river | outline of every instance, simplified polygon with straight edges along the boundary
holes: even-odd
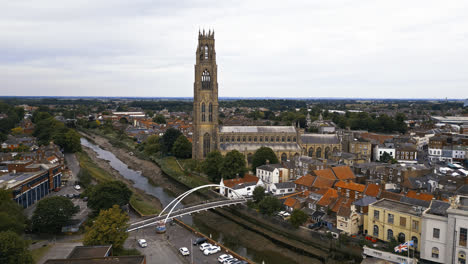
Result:
[[[183,216],[181,220],[197,229],[238,253],[258,263],[274,264],[293,263],[320,263],[318,260],[300,255],[285,248],[274,244],[270,241],[262,236],[252,232],[225,218],[210,212],[206,212],[192,216]],[[161,187],[152,185],[139,171],[130,169],[127,165],[116,157],[112,152],[106,150],[82,137],[81,144],[97,153],[97,157],[104,160],[109,161],[110,166],[116,170],[125,178],[133,182],[134,187],[142,190],[146,193],[155,197],[160,200],[161,204],[165,206],[171,202],[175,197],[166,191]]]

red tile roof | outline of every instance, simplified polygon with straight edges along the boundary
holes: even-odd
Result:
[[[295,184],[299,185],[308,186],[306,187],[311,187],[316,178],[316,176],[313,176],[309,174],[306,175],[301,177],[294,182]]]
[[[347,189],[360,192],[364,192],[365,188],[365,185],[359,184],[352,182],[348,182],[340,181],[335,184],[335,188],[341,187],[339,188]]]
[[[284,203],[285,206],[292,207],[296,204],[297,200],[294,198],[291,197],[287,199],[286,200]]]
[[[373,197],[377,197],[378,196],[380,192],[380,188],[379,185],[375,184],[368,184],[364,193],[365,195]]]
[[[338,167],[333,167],[332,170],[333,172],[339,180],[352,180],[356,178],[349,166],[342,166]]]
[[[327,191],[317,203],[317,205],[324,206],[328,206],[338,198],[338,194],[336,190],[331,188],[330,187]]]
[[[324,177],[322,178],[327,178],[332,180],[336,180],[337,178],[336,179],[335,175],[331,169],[323,169],[321,170],[314,170],[313,173],[317,176]]]
[[[245,174],[243,178],[224,180],[223,181],[224,185],[228,187],[232,188],[237,185],[243,183],[258,182],[259,178],[253,175],[249,174]]]
[[[422,193],[417,193],[416,191],[410,190],[406,195],[407,197],[412,198],[418,199],[420,200],[429,201],[433,200],[434,196],[430,194]]]
[[[400,200],[403,196],[403,195],[387,191],[383,190],[382,191],[380,194],[380,199],[384,199],[384,198],[396,201],[400,201]]]
[[[335,181],[327,178],[321,177],[316,177],[316,178],[312,186],[316,188],[321,188],[319,189],[326,188],[332,188]]]

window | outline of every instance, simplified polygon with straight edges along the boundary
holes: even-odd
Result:
[[[254,137],[254,142],[257,142],[257,137]]]
[[[440,238],[440,229],[436,228],[433,228],[433,238],[438,238],[436,239]]]
[[[282,142],[285,142],[285,137],[283,135],[282,139]]]
[[[202,74],[201,80],[202,84],[202,88],[203,90],[207,90],[211,89],[211,79],[210,74],[208,70],[204,70]]]
[[[349,189],[346,189],[346,197],[349,197],[350,196],[350,192]]]
[[[387,240],[390,241],[393,239],[394,239],[393,229],[392,231],[392,229],[388,229],[387,232]]]
[[[412,228],[414,231],[418,231],[419,226],[419,222],[415,220],[413,220],[412,223]]]
[[[439,249],[437,247],[433,247],[432,250],[432,258],[439,258]]]
[[[260,143],[261,142],[263,142],[263,137],[261,135],[259,138]]]
[[[205,103],[202,103],[202,122],[206,121],[205,120]]]
[[[400,226],[405,227],[406,227],[406,218],[404,217],[400,217]]]
[[[462,246],[466,247],[467,245],[467,229],[465,228],[460,228],[459,241],[459,245]]]
[[[269,137],[267,137],[269,136],[265,137],[265,142],[268,142],[269,141]]]
[[[213,120],[213,107],[211,102],[209,105],[209,121],[212,122]]]
[[[287,137],[287,142],[291,142],[291,137]]]
[[[406,242],[405,235],[404,233],[399,233],[398,238],[398,242],[402,243]]]
[[[237,142],[240,142],[240,137],[237,137]]]
[[[379,218],[380,212],[378,210],[374,210],[374,219],[379,220]]]
[[[414,242],[414,246],[412,247],[417,248],[418,246],[418,238],[414,236],[410,239]]]
[[[374,225],[373,232],[373,236],[378,237],[379,235],[379,227],[376,225]]]
[[[252,141],[252,137],[249,136],[249,137],[248,141],[251,142]]]
[[[388,220],[387,220],[389,224],[393,224],[394,222],[394,215],[389,213],[388,216]]]
[[[224,142],[224,137],[220,137],[220,142]]]
[[[243,142],[246,142],[246,137],[244,135],[243,139]]]

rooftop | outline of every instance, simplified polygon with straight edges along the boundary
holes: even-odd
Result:
[[[337,167],[332,167],[332,170],[338,179],[343,180],[355,179],[356,178],[349,166],[341,166]]]
[[[372,204],[372,206],[381,208],[389,210],[397,211],[402,213],[409,214],[416,216],[420,216],[422,212],[421,210],[417,209],[414,205],[402,202],[391,200],[386,199],[382,199]]]
[[[220,128],[220,132],[223,133],[296,133],[296,128],[293,126],[221,126]]]
[[[112,245],[104,245],[100,246],[76,246],[68,256],[67,258],[71,259],[82,258],[100,257],[104,257],[108,256],[110,251],[112,247]]]
[[[145,256],[113,256],[111,257],[95,257],[76,259],[51,259],[47,260],[44,264],[141,264],[145,263]]]
[[[237,143],[231,142],[233,143],[220,143],[220,149],[222,150],[229,151],[233,150],[244,151],[250,151],[254,152],[255,151],[261,147],[268,147],[275,151],[294,151],[299,153],[302,151],[301,150],[300,146],[296,143],[241,143]]]
[[[257,169],[266,170],[272,172],[276,169],[279,169],[284,167],[280,164],[266,164],[258,167],[257,168]]]
[[[333,134],[301,134],[301,139],[304,144],[340,144],[340,141],[337,135]]]
[[[314,182],[316,177],[309,174],[306,175],[301,177],[295,181],[296,184],[305,186],[310,187],[311,187]]]

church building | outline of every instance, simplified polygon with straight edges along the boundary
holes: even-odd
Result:
[[[218,115],[218,90],[216,57],[214,31],[205,32],[204,30],[198,35],[198,45],[196,53],[194,92],[193,119],[193,142],[192,157],[199,160],[205,158],[211,151],[218,150],[224,155],[232,150],[236,150],[244,154],[249,164],[251,163],[251,158],[257,149],[263,146],[271,148],[276,154],[279,160],[284,161],[307,153],[312,146],[316,149],[322,147],[325,153],[325,148],[337,151],[341,151],[341,144],[335,140],[323,140],[323,135],[315,137],[310,134],[304,134],[304,130],[293,126],[219,126]],[[304,147],[302,142],[303,138],[307,141]],[[315,145],[314,139],[318,140]],[[326,145],[330,142],[330,146]]]

